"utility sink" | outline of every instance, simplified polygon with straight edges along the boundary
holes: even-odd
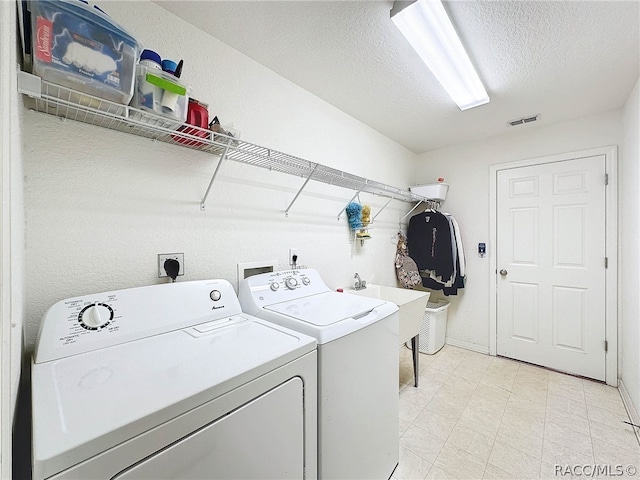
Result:
[[[373,284],[367,284],[365,289],[358,290],[352,289],[348,290],[349,293],[359,295],[376,298],[398,304],[400,319],[399,336],[400,344],[403,344],[419,334],[424,314],[430,294],[429,292],[425,292]]]
[[[352,288],[346,291],[352,294],[376,298],[394,303],[399,306],[399,340],[401,345],[410,340],[412,344],[415,386],[418,387],[418,344],[419,346],[418,338],[430,293],[426,292],[374,284],[367,284],[366,288],[360,290],[356,290]]]

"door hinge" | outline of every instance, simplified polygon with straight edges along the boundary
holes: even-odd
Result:
[[[605,339],[604,344],[605,352],[608,352],[608,341],[606,340]]]
[[[605,269],[609,268],[608,267],[608,257],[605,257],[605,263],[604,261],[605,265]]]
[[[609,177],[608,173],[605,173],[604,180],[604,184],[605,186],[609,184]]]

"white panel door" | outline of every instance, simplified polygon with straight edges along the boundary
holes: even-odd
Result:
[[[497,354],[598,380],[605,380],[605,155],[497,171]]]

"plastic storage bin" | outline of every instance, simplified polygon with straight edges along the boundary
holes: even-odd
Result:
[[[420,353],[435,354],[445,345],[446,326],[449,301],[445,300],[439,300],[434,302],[427,302],[427,306],[425,310],[419,336],[419,349]]]
[[[40,0],[31,2],[31,14],[33,46],[33,69],[35,74],[47,81],[99,98],[126,105],[131,100],[133,93],[135,70],[140,48],[138,42],[108,17],[105,13],[78,0]]]
[[[446,200],[447,193],[449,188],[448,184],[441,182],[437,183],[423,185],[411,186],[410,189],[411,192],[424,197],[431,200],[442,202]]]
[[[136,69],[136,83],[133,98],[131,102],[131,106],[184,123],[187,118],[188,102],[187,88],[181,84],[178,78],[168,73],[142,65],[138,65]]]

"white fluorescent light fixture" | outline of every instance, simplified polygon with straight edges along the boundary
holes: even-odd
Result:
[[[440,0],[418,0],[406,6],[410,2],[396,1],[391,12],[391,18],[395,24],[462,111],[488,103],[490,99],[461,42]]]

